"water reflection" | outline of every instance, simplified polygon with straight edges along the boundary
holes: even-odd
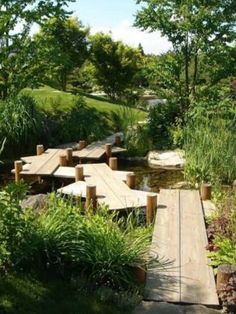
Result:
[[[137,178],[137,189],[138,189],[151,192],[159,192],[160,188],[169,188],[173,186],[175,184],[179,182],[184,180],[183,172],[179,170],[173,170],[155,169],[151,168],[146,165],[134,165],[128,164],[124,165],[125,164],[121,165],[120,170],[132,171],[136,174]]]

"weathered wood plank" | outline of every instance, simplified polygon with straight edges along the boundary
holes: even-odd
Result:
[[[148,299],[159,301],[180,302],[180,265],[179,248],[180,244],[179,233],[179,190],[161,190],[159,197],[156,217],[152,241],[151,255],[157,255],[164,264],[163,268],[158,267],[153,269],[148,269],[147,276],[147,281]]]
[[[192,303],[208,305],[213,305],[218,304],[218,298],[216,293],[215,282],[212,267],[208,266],[208,262],[206,249],[206,245],[208,244],[202,207],[198,191],[182,190],[180,191],[181,235],[180,233],[181,243],[181,297],[180,301],[186,303]]]
[[[147,277],[147,288],[149,292],[148,299],[159,301],[190,303],[196,304],[213,305],[218,305],[218,301],[212,268],[208,266],[207,254],[205,248],[207,244],[207,240],[203,213],[200,199],[198,191],[182,190],[161,190],[159,199],[156,219],[152,243],[152,253],[158,254],[160,258],[166,259],[171,262],[170,266],[162,272],[159,268],[152,270],[148,270]]]

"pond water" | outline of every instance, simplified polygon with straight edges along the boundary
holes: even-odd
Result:
[[[147,165],[138,165],[126,163],[121,165],[120,170],[133,171],[136,175],[136,188],[140,190],[152,192],[159,192],[160,188],[169,188],[173,186],[175,184],[179,182],[184,181],[184,176],[182,171],[180,170],[168,170],[155,168],[151,168]]]

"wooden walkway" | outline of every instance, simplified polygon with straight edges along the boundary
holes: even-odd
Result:
[[[219,305],[212,268],[208,264],[207,253],[205,248],[207,244],[207,239],[202,207],[198,191],[184,190],[161,190],[159,197],[157,212],[153,236],[151,254],[158,255],[162,262],[166,262],[166,266],[147,270],[147,286],[148,295],[147,300],[210,305]]]
[[[119,210],[131,208],[145,207],[147,203],[147,192],[132,190],[124,183],[124,174],[118,174],[117,175],[118,171],[114,171],[109,168],[104,162],[99,164],[90,164],[82,165],[84,169],[84,181],[80,181],[73,183],[58,190],[58,192],[69,195],[84,197],[86,196],[86,185],[96,185],[97,191],[97,200],[99,204],[104,204],[108,206],[112,210]],[[65,177],[67,171],[67,177],[74,175],[74,171],[70,168],[65,167],[61,167],[55,172],[54,176],[59,177]]]
[[[56,169],[58,168],[59,164],[59,156],[65,153],[65,151],[60,149],[47,149],[43,154],[38,156],[34,156],[22,157],[21,160],[27,164],[23,165],[23,170],[21,171],[21,175],[32,175],[47,176],[51,176]]]
[[[112,154],[117,154],[122,153],[126,151],[126,149],[119,147],[114,146],[115,142],[116,136],[120,136],[121,140],[123,139],[123,134],[121,133],[117,133],[113,135],[112,135],[101,141],[94,142],[84,148],[84,149],[76,151],[73,152],[73,157],[76,157],[80,159],[91,159],[98,160],[102,158],[102,157],[105,153],[105,146],[108,142],[109,143],[113,145],[112,150]]]

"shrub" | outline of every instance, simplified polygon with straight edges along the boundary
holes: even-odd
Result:
[[[49,116],[48,114],[47,122],[49,133],[49,145],[56,145],[67,142],[76,141],[80,139],[86,139],[88,142],[93,140],[100,139],[106,136],[109,129],[106,118],[106,116],[102,116],[99,112],[92,108],[88,107],[82,97],[78,98],[73,107],[68,111],[63,111],[54,110]]]
[[[21,154],[21,152],[29,152],[39,141],[42,137],[42,131],[44,128],[44,118],[37,108],[37,105],[35,101],[32,97],[25,95],[20,95],[16,97],[8,99],[5,102],[1,103],[0,122],[0,138],[6,138],[5,148],[3,152],[4,156],[10,157]]]
[[[1,192],[0,197],[0,268],[5,269],[24,269],[36,271],[49,269],[63,274],[77,270],[83,271],[97,286],[107,286],[117,289],[123,289],[131,286],[134,282],[132,266],[143,267],[147,262],[147,255],[151,238],[151,227],[146,227],[138,224],[138,215],[131,213],[128,218],[120,218],[117,213],[110,213],[106,207],[98,208],[96,212],[82,210],[81,205],[77,206],[70,201],[63,200],[60,196],[53,194],[49,197],[48,205],[45,211],[35,214],[29,209],[24,211],[20,205],[20,201],[25,194],[25,188],[20,185],[14,185]]]
[[[179,113],[179,107],[171,103],[166,104],[161,104],[150,109],[149,115],[148,117],[149,135],[152,141],[152,144],[155,149],[168,149],[172,147],[173,142],[172,140],[171,129],[173,125],[178,117]]]
[[[212,116],[211,118],[203,116],[189,121],[185,131],[185,142],[184,146],[186,154],[185,176],[190,181],[198,182],[205,181],[215,184],[224,183],[231,183],[236,177],[236,133],[232,125],[232,121]]]

